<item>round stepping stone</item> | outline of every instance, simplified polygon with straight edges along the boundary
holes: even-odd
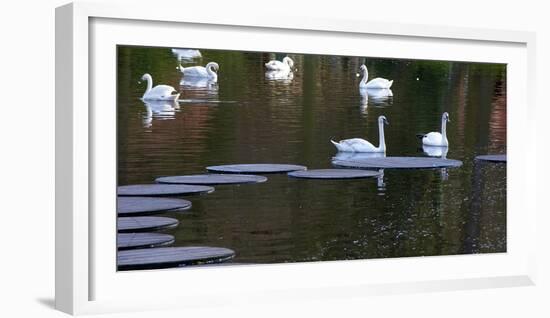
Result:
[[[506,154],[502,154],[500,155],[481,155],[476,157],[476,159],[485,161],[496,162],[507,162],[507,158]]]
[[[206,186],[192,185],[185,185],[183,184],[179,185],[157,184],[144,184],[140,185],[133,185],[119,186],[117,192],[118,196],[168,196],[183,195],[204,194],[213,192],[214,188]]]
[[[284,164],[235,164],[231,165],[208,166],[207,169],[209,171],[224,173],[256,173],[260,174],[277,173],[284,173],[294,171],[305,170],[308,168],[300,165]]]
[[[168,245],[172,244],[174,241],[174,236],[166,234],[156,233],[118,233],[117,236],[117,248],[120,250],[132,249],[141,248],[149,248]]]
[[[332,165],[339,167],[367,169],[384,169],[388,168],[403,169],[416,169],[458,167],[462,165],[461,161],[457,160],[437,158],[421,157],[383,157],[379,158],[367,158],[359,160],[336,160],[332,161]]]
[[[122,233],[126,232],[145,232],[150,231],[161,230],[176,227],[180,221],[172,218],[162,217],[145,217],[118,217],[117,224],[118,232]]]
[[[314,169],[316,170],[296,171],[288,173],[289,176],[297,178],[320,179],[355,179],[362,178],[377,177],[381,175],[381,173],[377,171],[368,170],[350,169]]]
[[[144,249],[139,249],[123,251],[119,251],[117,255],[117,265],[119,270],[148,269],[154,269],[176,267],[188,265],[217,263],[231,260],[235,255],[234,251],[226,248],[214,247],[160,247],[162,248]]]
[[[236,174],[232,175],[222,174],[199,174],[195,175],[174,176],[157,178],[155,181],[159,183],[178,184],[208,185],[226,185],[231,184],[254,183],[259,183],[264,182],[268,179],[263,176],[254,175]]]
[[[183,199],[148,197],[117,197],[117,212],[119,216],[132,216],[153,214],[165,211],[176,210],[188,210],[192,206],[191,202]]]

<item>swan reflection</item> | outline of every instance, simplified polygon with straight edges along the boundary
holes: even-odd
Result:
[[[269,80],[273,80],[280,81],[287,83],[291,82],[294,76],[293,72],[290,70],[270,70],[265,72],[265,78]]]
[[[386,157],[385,153],[381,152],[339,152],[331,159],[334,160],[360,160],[374,158],[382,158]]]
[[[199,58],[203,57],[202,56],[199,50],[193,49],[171,49],[172,53],[179,59],[177,60],[191,60]]]
[[[393,97],[393,93],[391,89],[367,89],[363,88],[359,90],[361,97],[361,101],[362,105],[366,105],[370,101],[372,105],[377,106],[387,106],[391,104],[391,98]]]
[[[217,81],[208,78],[192,77],[183,77],[180,82],[180,86],[185,89],[206,89],[216,91],[218,90],[218,86]]]
[[[146,128],[150,128],[152,125],[153,119],[165,120],[166,119],[174,119],[176,111],[179,109],[179,104],[175,101],[144,101],[146,112],[143,118],[143,126]]]

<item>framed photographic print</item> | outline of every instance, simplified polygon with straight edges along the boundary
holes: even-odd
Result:
[[[242,296],[249,300],[267,301],[398,293],[411,291],[448,290],[533,285],[534,194],[526,191],[535,141],[521,138],[535,128],[527,124],[534,111],[532,82],[534,67],[534,35],[530,33],[347,21],[309,21],[267,16],[260,19],[210,14],[171,13],[141,5],[120,9],[116,5],[79,3],[57,8],[56,25],[56,308],[73,314],[206,305],[213,301],[227,304]]]

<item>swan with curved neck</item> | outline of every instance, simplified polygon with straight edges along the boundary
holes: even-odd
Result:
[[[201,66],[184,67],[180,64],[178,68],[184,77],[206,78],[213,82],[217,82],[218,76],[217,72],[219,69],[218,63],[214,62],[209,62],[205,67]]]
[[[286,56],[282,61],[274,60],[272,60],[267,63],[265,63],[265,66],[268,70],[273,71],[283,71],[290,72],[294,66],[294,62],[293,61],[290,57]]]
[[[370,81],[368,81],[368,70],[366,66],[367,65],[361,65],[360,70],[363,74],[363,77],[359,85],[360,90],[361,89],[388,89],[392,86],[393,82],[393,80],[389,80],[382,78],[375,78]]]
[[[386,148],[384,132],[384,124],[389,125],[389,123],[385,116],[379,116],[378,120],[379,138],[379,146],[375,147],[372,143],[360,138],[355,138],[342,140],[338,142],[331,140],[331,143],[337,148],[339,152],[369,152],[384,153],[386,152]]]
[[[431,132],[427,134],[421,134],[416,136],[422,138],[422,144],[428,146],[433,146],[448,147],[449,144],[446,133],[446,126],[447,122],[450,122],[449,114],[447,112],[443,112],[441,119],[441,132]]]
[[[147,73],[143,75],[141,80],[147,82],[147,87],[142,97],[143,100],[156,101],[174,101],[178,99],[180,94],[171,86],[165,85],[158,85],[153,87],[153,80],[150,74]]]

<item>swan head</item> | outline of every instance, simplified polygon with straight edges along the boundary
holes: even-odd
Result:
[[[389,122],[385,116],[381,115],[382,116],[379,116],[378,120],[379,124],[384,124],[389,125]]]
[[[141,81],[145,81],[153,79],[152,78],[150,74],[147,73],[145,74],[141,77]]]
[[[364,65],[361,65],[358,73],[356,73],[356,77],[360,77],[362,73],[364,73],[368,74],[368,71],[366,65],[362,64]]]
[[[286,56],[287,57],[283,58],[283,62],[287,64],[290,68],[293,68],[294,67],[294,63],[292,59],[290,57]]]
[[[450,122],[450,118],[448,113],[446,112],[444,112],[442,116],[442,119],[445,121]]]
[[[218,63],[214,62],[211,62],[207,64],[207,68],[212,68],[213,71],[217,72],[219,70],[219,66]]]

